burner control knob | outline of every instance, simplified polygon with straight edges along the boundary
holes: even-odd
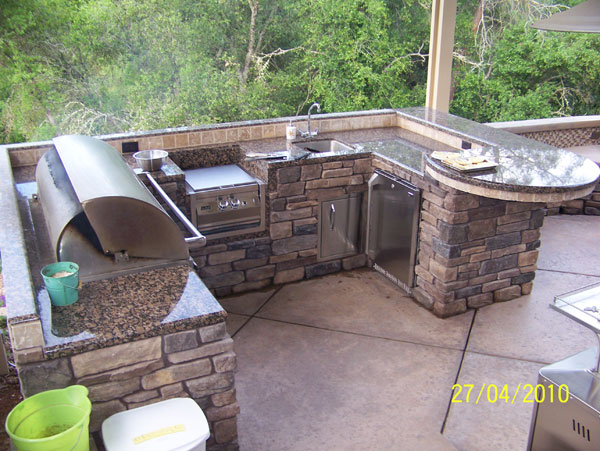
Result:
[[[230,199],[230,203],[231,207],[235,209],[236,208],[240,207],[241,203],[240,199],[232,197]]]
[[[229,203],[227,199],[221,198],[218,201],[218,206],[219,210],[225,210],[229,205]]]

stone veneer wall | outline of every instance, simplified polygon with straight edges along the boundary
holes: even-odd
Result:
[[[28,396],[45,390],[80,384],[87,386],[93,406],[89,431],[99,431],[103,420],[115,413],[175,397],[189,397],[195,400],[203,410],[209,422],[211,435],[207,444],[208,450],[237,450],[237,415],[240,411],[234,386],[234,372],[236,365],[236,358],[233,352],[233,341],[227,334],[224,322],[191,330],[169,334],[50,360],[31,361],[30,357],[27,363],[17,364],[23,395]]]
[[[273,284],[280,284],[358,267],[366,265],[366,258],[364,254],[318,262],[318,227],[321,201],[341,198],[355,192],[366,193],[368,179],[372,171],[370,157],[352,158],[341,161],[303,164],[278,168],[270,167],[267,207],[269,214],[267,222],[270,236],[232,241],[207,246],[191,253],[199,267],[199,273],[204,283],[218,296],[257,289]]]
[[[376,157],[372,165],[404,178],[422,189],[422,208],[419,226],[419,243],[416,270],[416,285],[412,292],[415,299],[438,316],[446,317],[489,304],[513,299],[531,292],[537,262],[540,232],[544,216],[543,204],[537,204],[497,200],[464,193],[443,185],[436,181],[400,168]]]
[[[596,186],[593,192],[584,198],[561,202],[547,203],[545,211],[547,215],[567,214],[574,215],[578,215],[582,214],[600,216],[600,181]]]
[[[579,146],[594,145],[600,144],[600,127],[588,127],[586,128],[580,128],[534,131],[522,133],[517,133],[521,136],[532,139],[557,147],[566,148]],[[600,182],[596,187],[593,193],[583,198],[564,202],[548,203],[546,209],[546,214],[552,215],[559,214],[573,214],[600,215]]]

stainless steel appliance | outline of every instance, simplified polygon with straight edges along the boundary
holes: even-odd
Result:
[[[588,451],[600,449],[600,375],[598,371],[600,363],[600,356],[597,348],[590,348],[580,353],[540,369],[536,391],[536,402],[533,413],[528,446],[528,450],[575,450]],[[595,284],[557,297],[551,307],[595,332],[600,340],[600,284]]]
[[[36,179],[39,202],[30,202],[31,215],[40,219],[36,226],[38,239],[49,239],[49,246],[57,261],[72,261],[80,264],[80,280],[87,281],[112,277],[122,274],[190,262],[188,246],[204,244],[206,240],[197,230],[191,229],[194,237],[186,239],[176,224],[113,147],[102,141],[91,137],[72,135],[53,139],[54,147],[43,155],[36,168]],[[173,209],[174,205],[149,174],[147,175]],[[45,223],[47,233],[38,233]],[[176,213],[180,218],[185,216],[177,209]]]
[[[416,258],[420,204],[420,190],[415,186],[385,171],[376,170],[369,182],[368,220],[367,229],[367,253],[374,263],[374,268],[390,278],[408,292],[414,285],[414,270]]]
[[[323,260],[351,255],[358,252],[359,238],[359,222],[361,206],[361,197],[360,193],[352,193],[354,194],[338,199],[321,202],[321,209],[319,233],[319,259]]]
[[[192,223],[205,235],[211,238],[215,238],[261,231],[265,229],[265,186],[263,182],[249,174],[239,166],[233,164],[229,165],[194,169],[184,171],[187,189],[187,193],[190,197],[190,206]]]

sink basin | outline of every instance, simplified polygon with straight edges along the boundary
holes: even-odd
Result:
[[[327,152],[346,151],[353,150],[353,147],[334,139],[323,139],[319,140],[313,140],[299,141],[293,142],[294,145],[303,149],[313,152],[321,153],[322,152]]]

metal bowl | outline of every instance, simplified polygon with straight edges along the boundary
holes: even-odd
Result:
[[[133,158],[137,161],[138,165],[145,171],[151,172],[160,170],[162,166],[163,166],[168,155],[168,152],[164,150],[143,150],[145,151],[140,151],[133,154]]]

